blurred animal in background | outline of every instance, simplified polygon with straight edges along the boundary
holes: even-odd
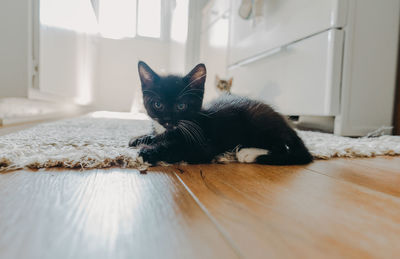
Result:
[[[222,92],[226,93],[230,93],[230,92],[232,85],[233,78],[231,78],[228,80],[226,80],[220,79],[218,75],[216,75],[215,84],[218,89]]]

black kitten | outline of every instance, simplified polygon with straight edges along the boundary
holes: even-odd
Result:
[[[285,165],[310,163],[313,159],[302,141],[282,116],[264,103],[246,98],[232,95],[223,95],[217,99],[206,108],[202,108],[204,85],[206,78],[206,68],[204,64],[197,65],[188,75],[181,77],[172,75],[163,77],[158,75],[144,62],[140,61],[138,66],[142,87],[144,104],[148,115],[165,128],[163,133],[152,135],[147,135],[130,141],[129,146],[135,147],[141,145],[139,154],[146,161],[153,164],[159,161],[164,161],[170,163],[185,161],[189,163],[208,163],[217,155],[240,148],[237,154],[239,162],[253,162],[265,164]]]

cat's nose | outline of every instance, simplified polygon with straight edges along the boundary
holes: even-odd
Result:
[[[167,122],[164,124],[165,128],[170,129],[174,126],[169,122]]]

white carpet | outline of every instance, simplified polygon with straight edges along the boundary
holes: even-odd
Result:
[[[130,138],[151,132],[151,121],[143,114],[136,115],[120,113],[97,112],[88,116],[38,125],[32,128],[0,137],[0,171],[8,171],[17,169],[28,168],[34,169],[55,167],[70,168],[105,168],[113,166],[144,169],[148,166],[137,158],[137,150],[128,148],[128,142]],[[305,131],[299,131],[299,134],[315,158],[327,159],[333,157],[368,157],[380,155],[400,155],[400,137],[390,136],[384,136],[373,138],[348,138],[335,136],[328,134]],[[236,157],[232,154],[227,154],[226,158]],[[223,161],[227,159],[219,159]]]
[[[62,112],[69,107],[65,105],[61,105],[57,103],[48,102],[35,100],[31,100],[26,98],[13,98],[0,98],[0,118],[7,119],[21,117],[34,116],[43,115]]]

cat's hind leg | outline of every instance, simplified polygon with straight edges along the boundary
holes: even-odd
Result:
[[[297,135],[293,134],[290,138],[278,144],[276,142],[274,145],[270,146],[268,154],[262,154],[258,156],[255,160],[255,162],[260,164],[279,165],[299,165],[311,163],[314,159],[305,146],[303,142]]]
[[[264,155],[268,155],[269,151],[264,149],[256,148],[242,148],[236,152],[236,156],[238,161],[241,163],[252,163],[256,162],[257,158],[260,156]]]
[[[256,163],[260,164],[279,165],[285,165],[290,164],[289,153],[284,150],[278,150],[275,148],[271,151],[265,149],[257,148],[243,148],[237,151],[236,155],[238,162],[243,163]]]
[[[257,140],[236,152],[237,160],[242,163],[254,163],[274,165],[284,165],[307,164],[313,161],[313,157],[309,152],[302,141],[293,130],[289,130],[282,135],[276,135],[272,137],[265,137],[273,134],[264,133],[257,135]]]

